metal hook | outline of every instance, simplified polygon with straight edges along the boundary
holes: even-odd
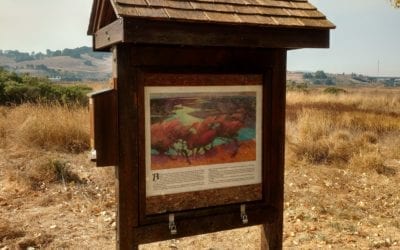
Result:
[[[169,228],[171,235],[173,235],[177,234],[177,230],[176,225],[174,219],[174,214],[169,214]]]
[[[243,224],[247,224],[248,222],[248,217],[246,213],[246,205],[244,204],[243,203],[240,207],[240,211],[241,217]]]

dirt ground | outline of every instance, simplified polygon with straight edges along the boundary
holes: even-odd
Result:
[[[0,150],[0,249],[115,249],[115,196],[113,169],[99,169],[89,162],[86,154],[76,155],[58,154],[43,152],[21,151],[11,150]],[[29,166],[47,158],[58,158],[67,160],[71,170],[79,176],[83,182],[79,184],[75,183],[42,183],[37,187],[33,188],[24,173]]]
[[[283,249],[400,249],[400,100],[400,91],[391,89],[348,89],[349,93],[341,96],[336,95],[289,93],[288,97],[285,178],[285,191]],[[0,126],[0,250],[27,249],[116,249],[115,175],[113,168],[97,168],[88,159],[88,153],[61,153],[54,150],[41,150],[39,146],[25,145],[26,141],[17,141],[20,130],[26,129],[33,118],[25,118],[35,110],[31,107],[16,117],[0,110],[0,118],[4,119]],[[144,245],[141,249],[203,249],[214,250],[259,249],[261,232],[259,226]],[[75,121],[73,125],[90,123],[84,119]],[[48,128],[42,135],[44,144],[47,140]],[[46,120],[49,116],[60,118],[56,115],[47,115],[47,108],[44,112]],[[78,130],[74,127],[65,131]],[[84,111],[81,117],[88,117]],[[29,136],[33,130],[26,130]],[[62,125],[56,124],[57,130]]]
[[[114,173],[112,168],[97,168],[87,160],[87,154],[66,154],[17,149],[13,148],[0,150],[0,249],[115,249],[115,204]],[[284,249],[368,249],[381,248],[400,249],[400,194],[398,190],[400,179],[400,174],[388,176],[376,174],[369,174],[336,168],[321,166],[316,169],[288,162],[286,167],[285,182]],[[144,245],[141,249],[259,249],[260,230],[257,226],[241,229]],[[81,183],[43,183],[33,189],[25,174],[27,167],[48,158],[58,158],[67,160],[69,168],[81,178]],[[400,160],[392,160],[387,163],[400,172]]]

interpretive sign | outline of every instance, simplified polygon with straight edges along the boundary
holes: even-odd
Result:
[[[330,31],[334,26],[325,16],[305,0],[271,1],[251,1],[254,8],[248,8],[248,1],[219,0],[215,1],[191,0],[197,8],[171,1],[157,1],[157,6],[132,0],[94,0],[88,33],[93,36],[93,49],[101,51],[112,51],[113,83],[109,91],[93,95],[92,115],[93,137],[99,166],[116,165],[117,249],[139,249],[140,244],[257,225],[263,225],[260,249],[282,249],[283,226],[286,74],[287,50],[303,48],[328,48]]]
[[[248,85],[246,86],[209,86],[159,87],[155,86],[145,87],[145,111],[146,197],[166,195],[261,184],[262,180],[262,142],[262,85]],[[213,202],[209,205],[217,205]]]

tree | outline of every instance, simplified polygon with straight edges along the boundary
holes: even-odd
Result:
[[[332,78],[328,78],[325,82],[326,85],[335,85],[335,83],[333,79]]]
[[[61,56],[62,54],[61,50],[58,50],[54,51],[53,55],[54,57],[57,56]]]
[[[320,70],[321,71],[316,71],[315,76],[316,79],[326,79],[328,78],[324,71]]]
[[[312,79],[313,77],[314,76],[310,73],[304,73],[303,76],[304,79]]]
[[[321,85],[322,84],[321,80],[317,79],[313,81],[313,84],[317,85]]]

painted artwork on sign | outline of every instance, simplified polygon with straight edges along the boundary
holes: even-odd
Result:
[[[194,191],[207,189],[261,183],[261,126],[262,86],[205,86],[203,87],[145,87],[146,115],[146,162],[147,196],[177,193],[190,190]]]

